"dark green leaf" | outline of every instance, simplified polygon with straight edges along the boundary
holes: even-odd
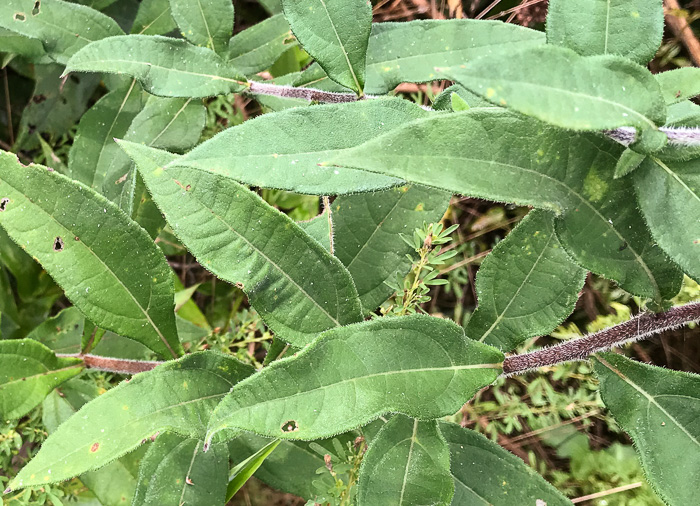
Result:
[[[281,442],[281,440],[273,440],[247,459],[232,469],[226,493],[226,502],[228,502],[252,476],[272,452]]]
[[[297,225],[326,249],[327,251],[331,251],[331,243],[333,236],[332,218],[327,211],[308,221],[302,222],[297,222]]]
[[[700,69],[693,67],[685,67],[657,74],[655,76],[661,88],[666,104],[671,105],[696,96],[700,94]]]
[[[646,155],[637,152],[627,147],[619,158],[615,168],[614,177],[616,179],[623,177],[635,170],[646,159]]]
[[[176,25],[171,13],[169,0],[143,0],[140,5],[130,32],[134,34],[151,35],[164,35],[176,29]]]
[[[170,0],[172,15],[184,37],[194,44],[206,47],[221,54],[226,48],[233,31],[234,15],[234,8],[231,0]]]
[[[70,354],[78,354],[81,350],[81,340],[84,324],[84,317],[76,307],[70,307],[63,310],[56,316],[48,319],[29,333],[26,338],[38,341],[57,353]]]
[[[43,44],[39,40],[23,36],[4,28],[0,28],[0,52],[11,54],[20,55],[28,61],[32,63],[41,64],[53,63],[53,61],[47,54],[44,49]]]
[[[287,50],[297,45],[297,41],[292,34],[289,24],[282,14],[277,14],[237,34],[230,40],[228,56],[230,63],[244,75],[252,75],[267,69]]]

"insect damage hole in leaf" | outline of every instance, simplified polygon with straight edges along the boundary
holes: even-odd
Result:
[[[294,432],[299,430],[299,426],[295,420],[289,420],[282,425],[281,430],[286,433]]]
[[[26,15],[22,12],[18,12],[14,14],[14,19],[17,21],[24,22],[26,19]]]
[[[7,206],[7,205],[10,201],[10,199],[8,198],[2,198],[4,199],[0,200],[0,212],[4,212],[6,210]]]
[[[40,0],[36,0],[34,4],[34,6],[32,10],[32,15],[34,16],[38,16],[36,15],[40,14],[41,2]]]
[[[53,246],[54,251],[58,252],[63,250],[64,248],[64,242],[61,237],[57,236],[55,239]]]

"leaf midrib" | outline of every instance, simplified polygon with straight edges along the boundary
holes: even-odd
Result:
[[[362,88],[356,75],[353,67],[349,59],[348,53],[339,35],[334,22],[330,15],[324,0],[318,0],[321,4],[324,10],[335,35],[352,77],[355,84],[357,88],[357,91],[361,96],[362,92]]]

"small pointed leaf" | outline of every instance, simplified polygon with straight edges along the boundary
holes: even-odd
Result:
[[[226,48],[233,31],[234,17],[234,6],[230,0],[170,0],[172,16],[178,25],[183,36],[194,44],[206,47],[218,53],[222,53]]]
[[[646,155],[637,152],[627,147],[620,157],[615,167],[614,178],[617,179],[625,176],[638,168],[645,159]]]
[[[700,94],[700,68],[694,67],[685,67],[657,74],[654,76],[657,80],[661,88],[666,104],[671,105],[694,97]]]
[[[229,481],[226,493],[226,504],[233,497],[259,468],[265,460],[281,442],[281,440],[274,440],[265,446],[232,469],[230,475]]]

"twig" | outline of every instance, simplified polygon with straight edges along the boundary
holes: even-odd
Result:
[[[650,313],[643,313],[628,321],[589,335],[546,348],[532,352],[508,357],[504,360],[503,369],[503,375],[512,375],[565,362],[586,360],[593,353],[608,350],[616,346],[646,338],[664,331],[673,329],[687,323],[700,321],[700,301],[672,308],[665,312],[656,314]]]
[[[691,58],[695,65],[700,67],[700,44],[687,20],[683,17],[675,15],[673,11],[681,11],[680,6],[676,0],[663,0],[666,7],[665,18],[668,25],[671,29],[676,37],[680,40],[686,48]]]
[[[6,111],[7,120],[8,124],[8,130],[10,145],[14,145],[15,141],[14,136],[12,120],[11,101],[10,96],[8,79],[6,66],[3,70],[3,77],[5,93]]]
[[[270,83],[251,81],[248,92],[254,94],[259,94],[276,96],[284,98],[295,98],[313,101],[338,104],[356,101],[361,98],[352,93],[329,92],[311,88],[305,88],[277,85]]]
[[[572,499],[572,503],[576,504],[582,502],[614,494],[620,492],[633,489],[642,486],[643,482],[637,482],[626,485],[617,487],[604,491],[592,494],[587,495]]]
[[[59,357],[72,357],[81,358],[87,368],[122,374],[135,374],[152,370],[152,369],[165,362],[153,361],[148,361],[121,359],[109,357],[105,357],[88,354],[84,355],[78,354],[55,354]]]

